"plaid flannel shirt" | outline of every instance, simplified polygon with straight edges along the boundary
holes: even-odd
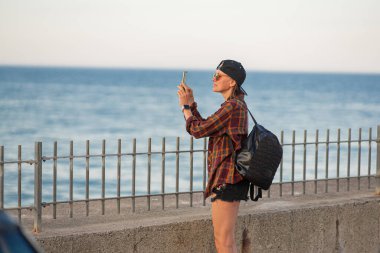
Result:
[[[208,150],[208,181],[204,196],[205,199],[211,195],[213,188],[225,183],[234,184],[239,182],[244,179],[235,168],[234,151],[241,149],[241,144],[248,134],[248,126],[247,107],[244,101],[244,95],[242,94],[233,99],[228,99],[223,103],[218,111],[206,119],[202,118],[198,111],[196,101],[191,106],[191,110],[193,115],[186,120],[186,130],[195,138],[209,137]],[[232,147],[230,139],[232,141]]]

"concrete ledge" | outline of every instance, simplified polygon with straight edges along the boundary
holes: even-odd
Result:
[[[239,252],[361,252],[380,253],[380,197],[375,195],[371,192],[336,193],[271,199],[265,199],[257,203],[253,202],[241,202],[236,232],[236,236]],[[210,206],[208,202],[207,206],[160,211],[153,211],[145,213],[104,216],[81,217],[69,219],[61,219],[46,221],[43,225],[44,231],[35,237],[43,249],[47,252],[181,252],[216,252],[214,245]]]

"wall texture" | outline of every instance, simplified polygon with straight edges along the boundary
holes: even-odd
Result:
[[[380,197],[373,194],[369,194],[342,197],[338,195],[311,199],[300,198],[280,199],[260,202],[256,204],[242,202],[236,232],[238,252],[315,252],[380,253]],[[168,217],[166,213],[149,219],[141,218],[142,222],[138,222],[139,217],[131,218],[134,222],[122,221],[102,222],[97,225],[78,225],[79,229],[74,226],[67,230],[49,229],[35,237],[45,252],[137,252],[141,253],[158,252],[208,252],[216,252],[213,239],[213,232],[209,206],[185,211],[177,210]]]

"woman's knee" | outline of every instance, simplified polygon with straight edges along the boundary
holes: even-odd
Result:
[[[225,246],[232,245],[235,243],[234,229],[232,228],[223,228],[223,227],[216,230],[214,228],[214,237],[216,242]]]
[[[215,244],[217,248],[228,248],[232,247],[236,245],[236,242],[233,237],[226,237],[224,238],[215,238]]]

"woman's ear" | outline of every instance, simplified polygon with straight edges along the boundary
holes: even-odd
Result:
[[[231,87],[233,87],[237,85],[235,80],[231,79],[230,86]]]

